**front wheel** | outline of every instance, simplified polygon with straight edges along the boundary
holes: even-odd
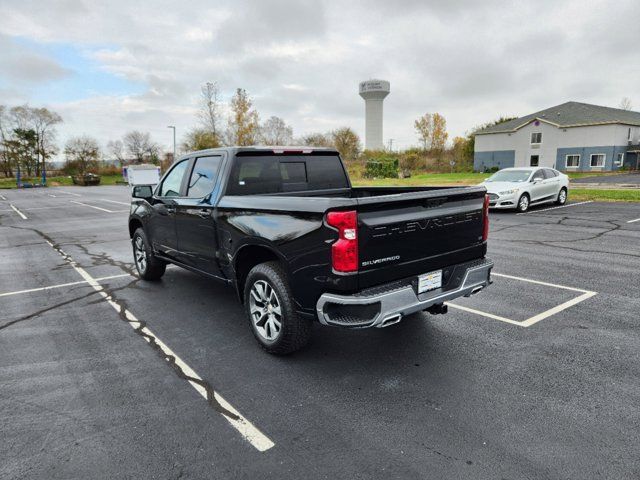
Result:
[[[295,312],[293,300],[284,271],[278,262],[268,262],[255,266],[249,273],[245,284],[244,293],[245,307],[254,336],[264,350],[273,354],[288,354],[300,349],[307,344],[310,338],[312,329],[311,321],[301,317]]]
[[[528,194],[526,194],[526,193],[522,195],[518,201],[517,207],[516,207],[519,212],[525,212],[529,209],[530,201]]]
[[[560,191],[557,198],[555,203],[559,205],[563,205],[566,203],[568,194],[567,193],[567,189],[563,187]]]
[[[164,275],[166,268],[166,263],[158,258],[154,255],[143,228],[138,228],[134,233],[132,240],[133,253],[135,265],[139,275],[142,279],[151,281],[158,280]]]

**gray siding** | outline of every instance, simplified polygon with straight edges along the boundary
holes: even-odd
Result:
[[[474,171],[482,172],[492,167],[504,168],[513,167],[515,162],[515,150],[504,150],[500,151],[494,151],[474,152]]]
[[[596,146],[594,147],[580,147],[558,148],[555,167],[559,170],[565,171],[610,171],[619,169],[621,166],[613,165],[618,153],[625,153],[627,146]],[[590,165],[591,154],[606,154],[604,168],[592,168]],[[566,169],[566,155],[580,155],[580,161],[579,168]]]

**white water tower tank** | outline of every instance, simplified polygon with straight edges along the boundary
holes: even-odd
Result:
[[[384,148],[383,141],[383,100],[390,92],[390,83],[384,80],[373,79],[365,81],[359,83],[359,94],[365,101],[365,149],[372,150],[381,150]]]

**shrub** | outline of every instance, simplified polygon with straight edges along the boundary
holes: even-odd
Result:
[[[398,159],[391,157],[380,157],[375,160],[366,160],[364,177],[369,178],[398,178]]]
[[[484,169],[484,173],[494,173],[500,170],[501,169],[497,166],[492,166],[494,167],[485,167]]]

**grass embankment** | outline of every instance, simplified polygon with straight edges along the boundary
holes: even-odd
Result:
[[[71,177],[67,176],[55,176],[53,177],[47,177],[47,186],[74,186]],[[122,181],[122,175],[118,174],[113,175],[101,175],[101,185],[115,185],[117,181]],[[15,178],[0,178],[0,189],[6,189],[17,188]],[[40,179],[27,179],[23,178],[22,182],[28,182],[34,184],[40,184]]]
[[[569,199],[572,201],[585,201],[589,200],[596,201],[621,202],[640,202],[640,189],[621,189],[617,190],[607,189],[581,189],[571,188],[569,192]]]

